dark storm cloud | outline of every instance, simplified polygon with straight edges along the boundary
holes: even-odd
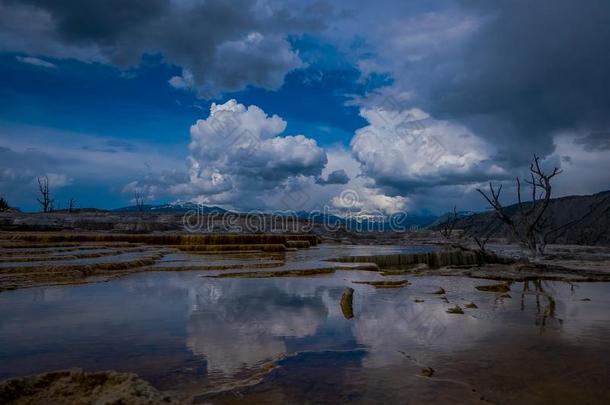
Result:
[[[586,151],[601,151],[610,150],[610,132],[593,132],[583,137],[575,139],[575,143],[583,146]]]
[[[317,184],[324,185],[338,184],[341,185],[346,184],[351,180],[347,174],[344,169],[340,169],[332,172],[328,175],[327,179],[318,178],[316,181]]]
[[[434,69],[427,68],[428,74],[419,89],[428,110],[438,117],[458,119],[498,146],[500,154],[498,158],[512,164],[521,164],[534,152],[547,154],[553,151],[553,134],[559,130],[582,129],[593,131],[606,130],[610,125],[610,10],[610,2],[602,0],[573,1],[569,0],[547,1],[497,1],[466,0],[457,2],[471,15],[477,15],[481,22],[479,30],[467,40],[457,60],[448,60],[441,55],[433,61]]]
[[[53,53],[60,57],[69,56],[85,59],[99,57],[121,67],[137,64],[144,53],[161,53],[168,62],[178,65],[190,72],[197,87],[206,86],[208,91],[214,93],[224,90],[238,90],[250,84],[273,89],[281,85],[286,72],[301,65],[301,61],[285,39],[287,34],[316,31],[322,28],[321,17],[329,11],[322,6],[286,9],[283,5],[271,6],[252,0],[221,1],[217,0],[179,2],[166,0],[90,0],[82,2],[67,0],[46,0],[0,1],[6,19],[24,18],[23,24],[15,24],[10,21],[0,21],[0,38],[4,37],[6,43],[2,47],[11,51]]]
[[[52,15],[57,25],[57,30],[65,40],[77,42],[86,42],[91,41],[111,45],[127,31],[132,30],[170,11],[170,0],[102,0],[84,1],[62,0],[12,0],[8,3],[19,4],[30,4],[47,11]]]

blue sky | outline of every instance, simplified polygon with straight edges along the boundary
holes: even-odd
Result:
[[[342,56],[337,49],[310,38],[292,38],[293,49],[300,51],[309,65],[288,73],[281,88],[272,90],[251,86],[243,90],[219,95],[212,100],[199,99],[195,91],[175,89],[168,85],[168,80],[181,72],[180,68],[164,63],[160,55],[144,55],[137,67],[125,70],[99,63],[88,63],[70,59],[44,58],[56,67],[33,66],[17,59],[26,55],[17,53],[4,53],[0,55],[0,119],[3,127],[28,126],[27,131],[35,131],[36,127],[86,134],[104,139],[110,137],[124,140],[122,147],[135,148],[133,141],[142,142],[160,150],[171,153],[178,159],[185,156],[190,141],[189,128],[196,120],[207,117],[212,102],[221,103],[234,98],[247,105],[254,104],[285,119],[288,123],[286,133],[312,134],[321,146],[341,145],[347,146],[355,130],[367,123],[359,114],[357,106],[346,106],[346,102],[354,95],[362,95],[368,90],[382,86],[389,81],[384,76],[375,77],[366,82],[360,82],[360,72]],[[107,184],[103,187],[89,186],[77,182],[58,192],[58,200],[68,200],[73,194],[81,204],[109,208],[130,204],[132,195],[116,192],[120,185]],[[35,201],[18,198],[19,206],[30,211],[37,208]],[[156,202],[171,202],[172,198],[163,198]]]
[[[0,76],[3,120],[12,122],[94,134],[102,136],[117,136],[127,139],[144,139],[162,143],[175,143],[183,129],[200,116],[199,111],[192,107],[194,101],[191,95],[176,91],[167,85],[167,80],[179,70],[160,63],[158,58],[145,57],[141,66],[127,72],[123,72],[114,67],[95,63],[86,63],[74,60],[60,60],[48,59],[56,68],[43,67],[19,62],[16,58],[18,54],[6,53],[1,56]],[[184,145],[188,142],[188,136],[182,136]]]
[[[45,58],[53,67],[30,64],[19,60],[27,54],[9,52],[0,54],[0,95],[2,102],[0,118],[3,127],[35,132],[37,127],[85,134],[105,140],[109,137],[122,140],[125,144],[114,146],[135,149],[134,141],[146,143],[152,148],[174,155],[177,161],[185,156],[190,139],[189,128],[196,120],[208,117],[211,102],[222,103],[233,98],[246,105],[256,105],[285,119],[288,124],[285,132],[292,134],[307,134],[315,138],[320,146],[348,146],[355,130],[365,125],[366,121],[360,116],[358,107],[347,105],[349,99],[392,83],[387,75],[375,74],[363,81],[360,71],[335,47],[310,36],[304,35],[289,38],[292,47],[307,65],[287,73],[280,88],[272,90],[251,86],[239,91],[216,95],[212,100],[200,98],[195,90],[174,89],[167,82],[182,71],[179,67],[165,63],[161,55],[144,55],[136,67],[125,69],[94,62],[85,62],[73,59]],[[75,180],[68,186],[56,190],[58,204],[74,195],[81,205],[111,208],[130,204],[132,194],[120,192],[122,184],[113,184],[102,179],[97,186]],[[24,210],[37,210],[37,204],[31,197],[36,193],[34,189],[26,198],[17,197],[16,201]],[[125,173],[125,180],[136,179],[148,171],[149,162],[138,173]],[[151,202],[171,202],[174,198],[166,197]]]
[[[545,164],[566,169],[557,186],[558,195],[591,193],[610,188],[607,177],[610,128],[610,56],[610,6],[604,1],[588,0],[578,7],[568,0],[557,1],[553,8],[529,2],[441,0],[427,2],[382,0],[374,5],[364,1],[312,2],[189,0],[157,0],[152,2],[91,0],[86,7],[76,7],[70,1],[0,0],[0,194],[23,210],[36,211],[36,177],[48,176],[59,208],[74,196],[80,206],[112,208],[130,204],[135,191],[145,194],[148,202],[194,201],[237,209],[336,209],[423,212],[443,212],[457,204],[467,210],[485,207],[474,189],[490,180],[505,183],[509,199],[511,179],[525,172],[533,152],[545,157]],[[347,189],[359,197],[354,207],[344,207],[341,197]],[[235,128],[217,127],[223,118],[236,123],[247,138],[236,136]],[[307,195],[298,206],[286,206],[294,193]],[[586,22],[587,30],[576,29]]]

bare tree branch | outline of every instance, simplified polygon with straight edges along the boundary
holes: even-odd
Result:
[[[43,177],[37,177],[38,186],[41,197],[36,199],[41,206],[44,213],[49,212],[53,210],[53,204],[54,200],[53,200],[50,195],[49,180],[47,175]]]
[[[135,190],[134,193],[134,200],[137,208],[139,212],[143,212],[144,211],[144,207],[145,199],[144,194],[139,190]]]
[[[443,226],[440,231],[443,236],[447,239],[451,239],[454,230],[458,219],[458,215],[457,213],[456,206],[454,206],[453,213],[443,224]]]
[[[74,197],[72,197],[69,199],[68,206],[68,212],[71,213],[74,211],[76,205],[76,201]]]
[[[555,166],[551,174],[546,174],[540,166],[540,158],[535,154],[530,167],[530,178],[523,181],[531,187],[531,201],[526,209],[526,204],[522,199],[522,187],[521,180],[516,177],[518,216],[516,221],[506,211],[499,200],[501,189],[501,184],[496,190],[490,181],[489,188],[489,195],[481,190],[476,189],[487,201],[494,210],[498,218],[509,227],[512,233],[521,244],[535,254],[542,254],[546,245],[546,237],[548,218],[543,217],[548,208],[550,203],[552,192],[551,179],[563,171]]]

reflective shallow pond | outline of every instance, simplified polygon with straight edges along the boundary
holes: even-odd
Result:
[[[384,277],[369,271],[343,271],[312,277],[256,278],[208,278],[209,272],[145,272],[104,283],[64,287],[44,287],[0,293],[0,379],[77,366],[89,370],[133,371],[160,389],[174,392],[180,397],[193,396],[198,403],[362,402],[523,403],[607,403],[610,397],[607,383],[610,372],[610,284],[598,283],[529,282],[512,284],[508,294],[478,291],[475,286],[495,284],[488,280],[451,277],[406,277],[412,283],[404,288],[382,289],[352,281],[399,280],[405,277]],[[330,247],[288,253],[286,265],[316,261],[330,254],[360,254],[400,252],[405,248]],[[346,287],[353,288],[353,317],[340,305]],[[465,314],[450,314],[445,311],[459,304]],[[433,294],[443,287],[447,294]],[[473,302],[477,308],[465,307]]]

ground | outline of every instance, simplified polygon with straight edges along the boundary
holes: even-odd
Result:
[[[12,229],[0,232],[0,292],[38,286],[102,282],[136,272],[204,270],[211,278],[261,278],[322,276],[345,270],[361,272],[372,275],[368,279],[353,281],[352,284],[363,284],[369,288],[385,290],[408,288],[411,282],[399,277],[454,276],[492,280],[477,286],[477,290],[496,293],[499,298],[509,298],[512,283],[546,280],[564,281],[570,283],[586,281],[610,281],[610,248],[603,246],[550,245],[544,257],[530,258],[517,246],[505,240],[492,240],[484,253],[468,244],[444,240],[434,232],[418,231],[404,233],[334,234],[237,234],[215,233],[200,235],[171,230],[134,233],[120,233],[115,230],[63,229],[43,232]],[[96,403],[120,403],[149,404],[170,402],[168,395],[159,392],[135,375],[113,372],[85,373],[81,370],[68,370],[9,380],[0,384],[0,403],[30,404],[45,402],[61,403],[69,398],[69,403],[91,403],[91,398],[96,398]],[[321,256],[314,261],[288,264],[284,254],[314,247],[320,243],[324,246],[349,246],[360,243],[380,247],[369,254]],[[347,287],[340,301],[340,308],[345,319],[353,319],[352,287]],[[478,306],[473,302],[463,302],[447,308],[446,313],[459,317]],[[383,245],[399,246],[421,246],[428,247],[420,252],[385,251]],[[430,378],[434,373],[433,369],[425,366],[420,373]],[[436,295],[449,304],[445,289],[441,288]],[[275,369],[276,364],[269,363],[263,374]],[[264,375],[253,376],[251,384],[259,382]],[[423,303],[425,299],[415,299],[415,303]],[[31,228],[33,222],[27,217]]]

